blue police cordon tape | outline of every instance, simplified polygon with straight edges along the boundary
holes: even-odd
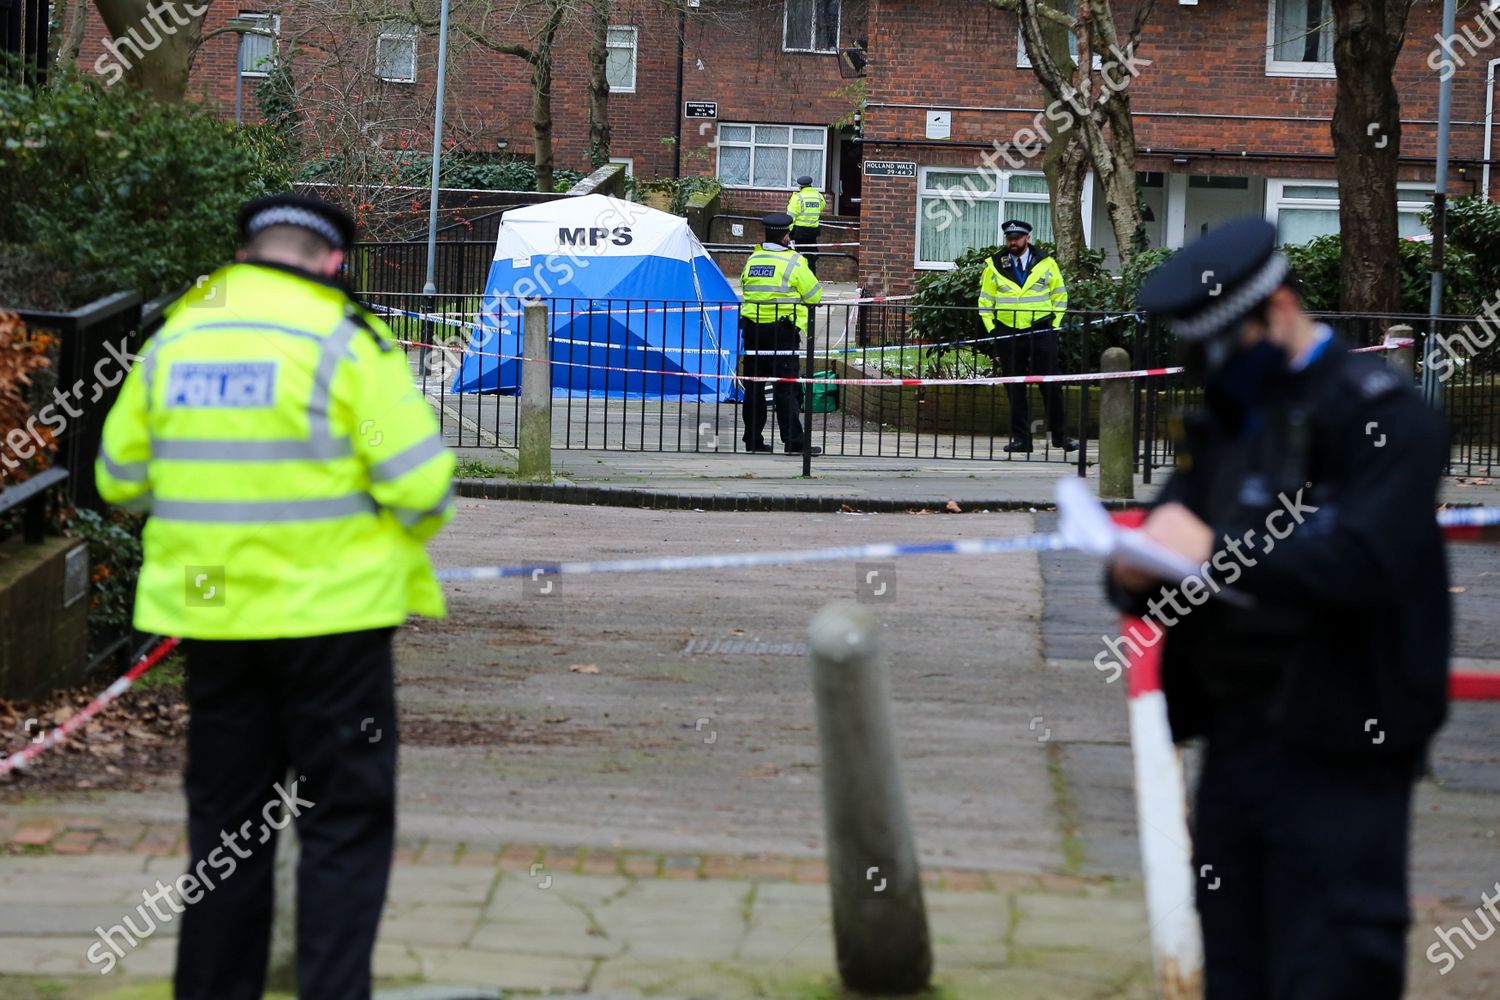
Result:
[[[553,576],[616,573],[668,572],[738,568],[848,560],[871,560],[928,555],[980,555],[1035,551],[1055,551],[1075,548],[1061,533],[1051,532],[1017,537],[911,543],[893,543],[770,552],[723,553],[691,556],[555,563],[536,563],[489,567],[460,567],[436,570],[437,579],[446,582],[473,581],[512,578],[540,579]],[[1472,529],[1500,526],[1500,507],[1446,509],[1437,513],[1438,526],[1446,530]]]
[[[777,552],[752,552],[673,557],[555,563],[536,563],[508,566],[437,569],[438,579],[446,582],[514,578],[539,579],[552,576],[616,573],[665,572],[797,564],[828,561],[887,559],[906,556],[935,555],[977,555],[1029,551],[1059,550],[1071,547],[1058,532],[1017,537],[897,544],[879,544]]]

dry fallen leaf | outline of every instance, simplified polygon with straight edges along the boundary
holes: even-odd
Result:
[[[945,506],[945,510],[954,513],[962,513],[962,509],[958,503],[953,500],[949,500]]]
[[[1466,592],[1467,587],[1463,586],[1449,586],[1449,592],[1452,593],[1457,594]]]
[[[569,671],[586,674],[600,674],[599,668],[593,664],[574,664],[569,667]]]

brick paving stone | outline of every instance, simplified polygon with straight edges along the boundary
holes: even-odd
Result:
[[[451,843],[440,843],[428,842],[421,858],[421,862],[425,864],[450,865],[456,863],[459,849],[462,845]]]
[[[660,877],[670,879],[693,879],[698,878],[702,860],[696,856],[679,856],[667,856],[662,859],[662,865]]]
[[[991,888],[989,880],[984,872],[954,870],[943,872],[943,888],[949,890],[970,892],[987,891]]]
[[[795,882],[804,883],[826,883],[828,878],[826,865],[819,861],[801,861],[796,864],[793,877]]]
[[[622,868],[625,875],[637,878],[653,878],[657,877],[660,866],[658,858],[648,855],[630,855],[623,859]]]
[[[499,863],[502,870],[529,872],[530,866],[539,860],[539,849],[533,846],[522,846],[518,845],[505,848],[501,853]]]
[[[52,846],[54,851],[60,854],[76,855],[90,853],[99,837],[98,833],[79,830],[67,830],[55,839]]]
[[[394,863],[398,864],[407,865],[414,864],[416,860],[417,848],[411,847],[399,847],[393,854]]]
[[[585,857],[578,870],[582,874],[613,875],[618,873],[620,865],[619,858],[610,852],[600,851],[590,851]]]
[[[727,855],[709,855],[704,857],[701,871],[702,877],[711,878],[740,879],[745,877],[745,860],[737,856]]]
[[[543,858],[541,859],[548,869],[554,872],[575,872],[579,869],[581,852],[578,848],[566,848],[554,847],[546,850]]]
[[[500,857],[499,852],[482,849],[471,849],[466,851],[459,860],[459,864],[463,866],[492,869],[498,866]]]
[[[93,848],[95,853],[130,852],[146,833],[147,825],[143,823],[116,823],[107,826]]]
[[[744,860],[742,867],[745,877],[756,880],[790,881],[793,875],[794,863],[787,859],[778,859],[766,857],[752,857]]]
[[[59,831],[60,825],[56,820],[35,820],[24,823],[12,836],[11,842],[24,847],[45,847]]]

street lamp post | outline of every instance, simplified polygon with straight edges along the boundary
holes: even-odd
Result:
[[[423,292],[429,318],[435,310],[435,297],[437,289],[435,281],[436,246],[442,135],[444,119],[444,106],[449,15],[449,0],[442,0],[440,12],[439,42],[431,171],[426,276]],[[432,322],[430,318],[423,322],[422,368],[425,373],[427,345],[432,343]]]
[[[1429,308],[1430,322],[1422,358],[1422,392],[1427,404],[1436,407],[1441,406],[1441,386],[1432,359],[1437,346],[1443,287],[1443,260],[1446,232],[1446,199],[1449,158],[1449,131],[1453,74],[1449,73],[1440,80],[1434,199],[1433,205],[1430,303]],[[1455,0],[1444,0],[1442,30],[1444,39],[1453,39],[1455,31]]]

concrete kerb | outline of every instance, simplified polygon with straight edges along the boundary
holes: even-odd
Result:
[[[905,499],[856,496],[793,494],[705,494],[624,487],[590,486],[556,483],[526,483],[503,480],[459,479],[454,482],[456,495],[463,498],[523,501],[655,509],[698,510],[716,512],[889,513],[945,510],[952,497]],[[963,512],[996,511],[1046,511],[1056,509],[1052,498],[1030,500],[1010,498],[1004,499],[962,501]],[[1142,505],[1134,500],[1102,500],[1108,510],[1126,510]]]

